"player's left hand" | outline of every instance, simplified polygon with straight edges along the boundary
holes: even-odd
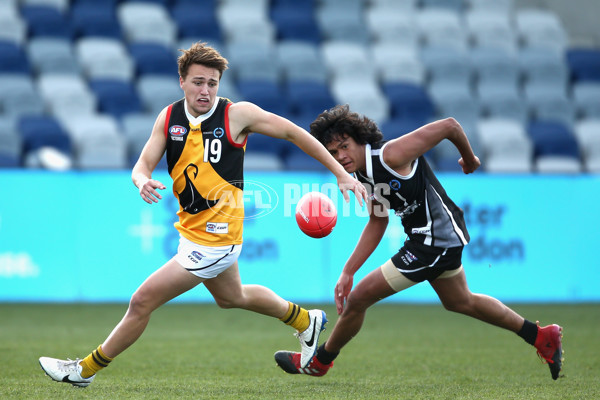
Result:
[[[461,157],[458,161],[459,165],[461,166],[464,173],[467,174],[474,172],[481,164],[480,160],[477,156],[473,156],[473,159],[468,162],[463,158]]]
[[[335,300],[338,316],[342,313],[348,296],[352,288],[353,284],[353,275],[342,272],[338,281],[335,287]]]
[[[367,200],[367,193],[366,189],[362,183],[350,175],[345,174],[338,178],[338,186],[343,195],[346,202],[349,203],[349,197],[348,190],[353,191],[361,207]]]

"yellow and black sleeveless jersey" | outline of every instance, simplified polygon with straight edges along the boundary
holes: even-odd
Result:
[[[186,238],[196,243],[209,246],[222,246],[242,243],[244,212],[243,189],[243,164],[246,142],[239,144],[233,141],[229,129],[228,109],[232,103],[227,99],[219,97],[217,105],[210,116],[197,125],[193,125],[186,116],[184,98],[168,106],[164,131],[167,140],[166,149],[168,171],[173,181],[173,191],[179,202],[180,206],[178,213],[179,221],[175,223],[176,229]]]

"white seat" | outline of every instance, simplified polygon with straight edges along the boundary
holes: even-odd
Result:
[[[401,43],[407,46],[418,46],[420,38],[417,30],[415,21],[414,10],[407,11],[384,8],[382,7],[372,7],[365,11],[366,26],[373,42],[391,42],[395,44]]]
[[[27,38],[27,25],[18,13],[15,15],[11,15],[12,12],[10,8],[6,8],[6,14],[0,14],[0,40],[13,42],[21,46],[24,46]]]
[[[362,76],[362,79],[375,79],[377,72],[375,67],[369,57],[369,53],[364,45],[356,43],[341,41],[330,41],[321,44],[321,51],[324,61],[329,73],[336,78],[352,76],[353,77]]]
[[[269,4],[267,0],[257,0],[252,2],[235,0],[226,0],[219,3],[216,12],[217,19],[225,37],[225,41],[234,40],[236,41],[247,40],[255,42],[259,41],[265,43],[274,43],[275,33],[275,29],[273,23],[270,19],[268,14],[269,10]]]
[[[507,14],[513,12],[514,8],[514,0],[465,0],[471,10],[483,11],[488,12]]]
[[[467,47],[468,41],[468,36],[461,20],[461,14],[454,10],[435,8],[426,8],[416,13],[416,26],[423,42],[430,46],[448,46],[455,48],[463,49]]]
[[[508,14],[499,13],[476,9],[465,13],[465,23],[469,38],[472,44],[479,47],[499,48],[513,52],[517,50],[518,46],[518,38],[514,27]]]
[[[515,54],[498,48],[488,47],[477,47],[470,50],[469,56],[476,78],[479,83],[493,81],[498,84],[516,85],[520,83],[521,72],[517,63],[517,58]]]
[[[567,94],[566,87],[562,87],[558,85],[551,86],[546,84],[526,84],[524,90],[524,95],[529,109],[535,119],[561,121],[569,126],[573,125],[575,118],[575,108],[573,103]]]
[[[441,81],[449,81],[466,85],[471,84],[473,79],[472,67],[466,50],[461,50],[450,48],[443,46],[426,46],[421,49],[421,60],[426,69],[427,76],[430,83]]]
[[[358,2],[350,2],[342,4],[333,4],[329,5],[325,2],[318,6],[315,13],[315,18],[321,33],[323,40],[348,41],[355,43],[359,43],[366,44],[369,39],[368,31],[363,20],[363,14],[364,12],[362,4]]]
[[[27,53],[35,74],[50,73],[78,74],[82,71],[72,46],[71,41],[65,39],[41,36],[32,38],[28,41],[27,48]]]
[[[327,78],[327,71],[323,60],[319,55],[319,51],[317,46],[309,42],[292,40],[279,41],[277,47],[277,57],[283,77],[288,80],[305,80],[325,83]]]
[[[127,41],[132,42],[156,42],[170,47],[174,45],[177,37],[177,29],[167,9],[163,5],[156,3],[130,1],[121,3],[117,7],[117,17],[122,27]]]
[[[562,23],[556,14],[549,10],[529,9],[516,10],[515,20],[516,28],[521,40],[525,46],[534,46],[554,48],[565,50],[568,45],[568,36]]]
[[[17,118],[29,114],[40,114],[44,113],[45,109],[44,105],[35,86],[34,82],[29,75],[23,74],[0,74],[0,109],[6,117]]]
[[[65,128],[73,140],[75,151],[75,165],[82,169],[121,169],[128,166],[127,149],[127,141],[124,135],[120,135],[120,128],[115,118],[107,115],[91,114],[91,115],[73,118],[73,116],[68,117],[61,120]]]
[[[75,75],[52,74],[48,73],[39,76],[37,82],[41,96],[49,111],[59,118],[62,116],[83,115],[89,115],[95,113],[97,106],[97,100],[95,96],[88,87],[86,82],[82,77]]]
[[[418,50],[414,47],[391,42],[379,42],[371,46],[372,57],[382,82],[408,82],[422,84],[425,82],[425,68],[420,58]]]
[[[486,162],[485,169],[491,172],[530,172],[532,169],[533,145],[527,134],[523,125],[517,121],[500,118],[492,118],[479,121],[477,130],[480,142],[485,155]]]
[[[334,78],[331,87],[332,94],[337,102],[341,104],[349,104],[351,110],[358,113],[366,116],[378,123],[382,123],[388,119],[390,115],[390,105],[388,100],[380,88],[376,80],[362,78],[360,86],[356,84],[356,78],[351,76]]]
[[[534,162],[534,170],[539,173],[550,174],[578,174],[582,172],[582,165],[579,159],[574,157],[550,155],[538,156]]]
[[[513,85],[497,84],[491,80],[485,83],[479,83],[476,90],[482,109],[483,114],[489,117],[498,118],[503,118],[512,119],[524,123],[530,118],[529,111],[525,101],[517,86]]]
[[[580,149],[582,150],[585,168],[588,172],[600,173],[600,118],[591,118],[582,120],[576,123],[573,131],[576,137]]]
[[[122,131],[126,139],[128,150],[128,155],[131,166],[138,158],[145,144],[150,137],[157,115],[137,113],[131,113],[123,116],[121,120]]]
[[[136,82],[136,88],[146,112],[152,115],[158,115],[163,108],[183,97],[183,92],[179,84],[177,77],[173,77],[162,75],[145,75],[138,78]]]
[[[113,38],[93,37],[81,37],[75,44],[76,53],[79,60],[88,79],[112,78],[129,81],[133,80],[135,76],[135,65],[126,48],[122,41]]]
[[[592,81],[580,81],[574,83],[572,87],[573,99],[576,109],[577,116],[581,118],[600,118],[600,83]],[[600,132],[597,133],[600,137]]]
[[[537,47],[524,47],[518,53],[518,64],[525,82],[528,84],[539,84],[554,85],[559,84],[566,87],[569,79],[569,70],[564,53],[563,51],[556,49]]]
[[[260,80],[272,82],[279,82],[281,78],[281,70],[279,67],[275,45],[271,43],[264,43],[260,42],[252,43],[234,41],[227,44],[227,55],[232,67],[232,70],[237,80]]]

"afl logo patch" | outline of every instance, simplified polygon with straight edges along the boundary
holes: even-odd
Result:
[[[175,125],[171,127],[170,126],[169,132],[171,135],[178,136],[182,136],[186,134],[187,133],[187,129],[184,127],[179,125]]]
[[[224,129],[220,127],[216,128],[215,128],[213,132],[214,137],[219,138],[221,138],[224,134]]]

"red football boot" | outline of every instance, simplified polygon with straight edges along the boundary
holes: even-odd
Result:
[[[558,378],[562,368],[563,357],[562,344],[562,328],[558,325],[554,324],[543,327],[540,327],[537,321],[538,332],[534,346],[537,350],[537,353],[544,363],[548,363],[552,377],[555,381]]]
[[[313,356],[308,365],[302,369],[300,365],[301,354],[297,352],[279,351],[274,354],[277,365],[286,372],[292,374],[304,374],[314,376],[322,376],[326,374],[329,369],[333,366],[333,362],[327,365],[323,364],[317,360],[316,356]]]

